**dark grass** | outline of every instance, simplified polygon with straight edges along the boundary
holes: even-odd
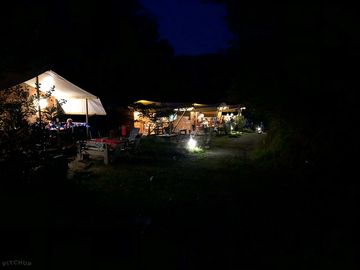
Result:
[[[336,169],[324,171],[320,168],[291,168],[268,165],[273,163],[255,158],[262,155],[250,153],[254,146],[250,144],[242,145],[236,144],[237,139],[224,136],[212,140],[210,149],[201,153],[188,153],[183,144],[164,142],[152,137],[142,141],[138,154],[124,155],[113,164],[106,166],[100,161],[89,161],[84,170],[68,180],[55,177],[44,178],[44,183],[29,187],[21,192],[5,193],[3,197],[2,212],[5,219],[2,247],[7,248],[6,256],[27,256],[40,266],[56,269],[77,269],[86,267],[90,269],[261,269],[268,267],[279,269],[313,269],[325,267],[329,269],[355,269],[356,245],[353,233],[356,217],[354,204],[358,188],[354,184],[346,185],[336,178]],[[223,149],[230,149],[234,155],[221,157],[211,156],[209,152]]]

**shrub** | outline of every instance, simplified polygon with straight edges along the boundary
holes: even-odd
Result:
[[[0,168],[2,172],[2,185],[7,181],[12,184],[16,182],[19,183],[28,182],[41,177],[40,168],[55,168],[56,175],[62,175],[66,166],[61,166],[61,170],[57,165],[60,165],[59,160],[55,160],[48,156],[44,150],[47,138],[42,125],[36,124],[30,125],[29,120],[34,118],[37,112],[35,104],[35,96],[30,95],[28,89],[20,85],[0,91]]]

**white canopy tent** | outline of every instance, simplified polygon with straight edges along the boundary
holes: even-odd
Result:
[[[46,92],[55,86],[54,93],[53,91],[52,96],[59,100],[63,99],[67,102],[61,106],[65,113],[65,114],[76,115],[86,115],[87,117],[90,115],[106,115],[105,110],[99,98],[75,85],[51,70],[49,70],[25,82],[24,83],[36,89],[36,79],[40,84],[40,91]]]

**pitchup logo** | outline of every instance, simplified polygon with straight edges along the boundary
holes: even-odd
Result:
[[[32,266],[32,262],[31,261],[21,260],[8,260],[6,261],[2,261],[2,267],[6,267],[19,266]]]

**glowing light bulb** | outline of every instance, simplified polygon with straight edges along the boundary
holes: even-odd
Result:
[[[40,108],[42,109],[46,108],[48,103],[47,100],[48,99],[40,99],[39,104]]]
[[[192,138],[190,138],[188,142],[188,146],[189,150],[194,151],[197,146],[197,141]]]

